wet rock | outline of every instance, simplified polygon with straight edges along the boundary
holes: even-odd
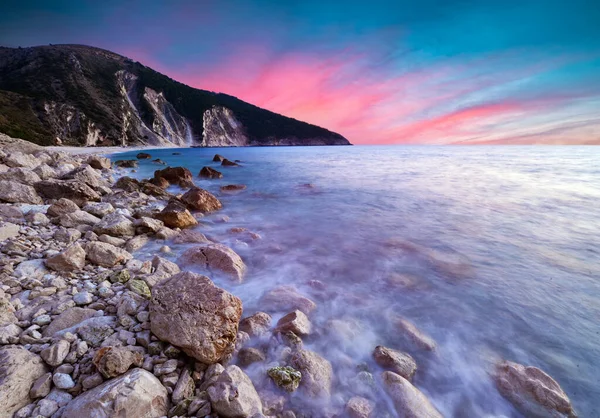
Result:
[[[143,362],[143,357],[141,353],[132,351],[124,347],[112,347],[103,347],[98,351],[94,357],[93,362],[99,372],[107,379],[121,375],[127,372],[132,366],[141,367]]]
[[[346,405],[346,412],[350,418],[372,418],[375,406],[373,402],[363,397],[355,396],[348,401]]]
[[[307,350],[298,350],[292,357],[290,361],[292,367],[300,371],[302,375],[301,386],[308,396],[320,398],[325,397],[329,397],[331,392],[333,375],[333,370],[331,364],[325,359],[314,352]]]
[[[0,349],[0,406],[1,404],[0,415],[3,418],[10,418],[17,410],[32,402],[29,394],[31,387],[41,376],[45,375],[48,371],[43,361],[38,355],[32,353],[21,347],[11,346]]]
[[[238,356],[238,362],[241,367],[246,367],[254,363],[261,362],[265,361],[266,358],[264,353],[260,350],[256,348],[252,347],[246,347],[248,348],[243,348],[239,351]]]
[[[136,228],[136,232],[141,234],[152,233],[157,233],[160,229],[164,227],[164,223],[159,220],[147,217],[142,217],[134,221],[134,225]]]
[[[77,243],[75,243],[67,248],[65,251],[49,258],[45,262],[46,266],[53,270],[60,272],[71,272],[81,270],[85,265],[86,254],[83,248]]]
[[[110,169],[111,167],[111,162],[109,158],[102,157],[98,156],[90,156],[87,161],[87,165],[88,164],[93,168],[99,170],[106,169]]]
[[[442,414],[433,406],[427,397],[407,380],[401,376],[392,372],[387,371],[382,374],[383,385],[386,391],[392,400],[399,416],[403,417],[426,418],[443,418]]]
[[[288,392],[293,392],[298,388],[300,383],[302,379],[302,373],[291,367],[287,366],[285,367],[274,367],[270,368],[267,372],[268,376],[272,379],[275,384],[283,389]]]
[[[270,315],[266,313],[262,312],[258,312],[245,318],[241,321],[239,326],[239,330],[247,333],[250,337],[254,337],[264,335],[268,333],[271,327],[272,319]]]
[[[115,162],[115,166],[119,168],[137,168],[138,166],[138,161],[134,160],[119,160]]]
[[[170,183],[165,179],[161,177],[157,178],[153,178],[149,180],[150,183],[164,190],[165,189],[167,189],[170,185]]]
[[[1,180],[0,183],[0,202],[35,204],[43,204],[43,201],[32,186],[25,185],[17,182]]]
[[[171,201],[161,212],[156,215],[156,218],[162,221],[168,228],[186,228],[194,226],[198,224],[198,222],[187,209],[184,204],[176,201]]]
[[[192,188],[181,197],[181,201],[186,204],[189,208],[193,210],[197,210],[204,213],[215,211],[221,209],[222,205],[218,198],[209,192],[203,189],[196,187]]]
[[[68,199],[64,198],[60,198],[59,200],[54,203],[50,205],[47,211],[48,216],[55,217],[59,217],[68,213],[76,212],[80,210],[79,206],[72,201]]]
[[[224,166],[238,166],[240,165],[235,162],[231,161],[225,158],[221,161],[221,165]]]
[[[119,178],[115,185],[116,188],[124,190],[128,192],[135,192],[139,191],[141,187],[141,182],[136,179],[126,176]]]
[[[204,178],[214,179],[223,177],[222,173],[210,167],[206,166],[204,167],[203,167],[199,173],[199,177]]]
[[[66,310],[56,317],[48,326],[44,331],[42,335],[45,337],[51,337],[63,330],[71,328],[88,319],[93,318],[96,314],[96,310],[77,307],[73,307]]]
[[[395,323],[400,330],[411,340],[414,345],[424,350],[431,351],[435,350],[436,344],[434,340],[430,337],[426,335],[421,331],[411,322],[403,318],[396,318]]]
[[[65,340],[60,340],[49,347],[41,351],[40,355],[45,362],[50,366],[55,367],[61,365],[68,354],[70,349],[70,343]]]
[[[53,179],[51,180],[45,180],[37,183],[33,186],[39,195],[47,199],[55,199],[66,198],[71,200],[81,207],[90,201],[99,201],[101,197],[98,193],[86,184],[76,180],[59,180]]]
[[[141,152],[136,155],[137,160],[138,159],[150,159],[153,157],[150,154],[142,152]]]
[[[267,292],[261,299],[260,305],[266,310],[279,311],[299,310],[306,314],[309,314],[316,309],[316,304],[311,300],[302,295],[292,286],[281,286]]]
[[[409,354],[382,346],[377,346],[373,353],[373,357],[378,365],[385,369],[389,370],[403,377],[408,380],[411,380],[417,370],[417,366],[415,361]]]
[[[178,265],[161,257],[155,256],[152,261],[152,265],[153,273],[142,278],[150,287],[154,286],[162,280],[172,276],[178,273],[180,273],[180,269]]]
[[[51,389],[52,383],[52,373],[46,373],[37,379],[33,384],[30,390],[29,395],[30,399],[35,399],[45,397],[49,394]]]
[[[0,222],[0,242],[8,239],[13,238],[19,235],[20,227],[20,226],[12,223],[6,222]]]
[[[152,289],[152,298],[150,304],[150,313],[151,331],[160,339],[180,348],[189,355],[206,364],[212,364],[233,352],[238,326],[242,311],[242,305],[241,300],[215,285],[208,277],[188,272],[182,272],[162,281]]]
[[[142,248],[147,244],[148,244],[150,240],[148,236],[144,235],[138,235],[128,240],[125,246],[126,251],[132,253]]]
[[[105,202],[92,202],[85,205],[82,209],[83,210],[97,217],[102,218],[107,215],[113,213],[115,210],[113,206],[109,203]]]
[[[154,178],[163,178],[171,184],[178,185],[181,187],[189,187],[193,186],[193,177],[191,172],[187,168],[181,167],[167,167],[166,169],[160,170],[155,171]]]
[[[61,226],[68,228],[76,228],[85,225],[92,226],[100,222],[100,219],[84,211],[78,210],[71,213],[64,214],[59,217],[59,222]]]
[[[297,310],[286,315],[279,320],[276,327],[276,331],[281,332],[286,332],[291,331],[298,335],[302,336],[310,334],[312,328],[311,323],[307,316],[302,312]]]
[[[210,244],[196,247],[186,250],[178,260],[179,264],[197,266],[211,270],[218,270],[227,274],[241,282],[246,271],[246,267],[241,258],[230,248],[221,244]]]
[[[87,259],[93,264],[108,268],[113,267],[118,264],[125,263],[133,258],[131,254],[124,250],[107,243],[99,242],[89,242],[86,246],[85,251],[86,249]]]
[[[94,232],[99,235],[106,234],[115,237],[129,237],[135,235],[135,228],[133,222],[123,215],[115,212],[107,215],[98,223],[94,227]]]
[[[168,409],[168,393],[159,380],[150,373],[142,369],[136,368],[125,374],[110,380],[99,386],[80,395],[68,404],[63,411],[62,418],[77,418],[94,416],[112,418],[125,417],[148,418],[156,418],[167,415]]]
[[[246,185],[238,184],[232,184],[228,185],[222,186],[221,185],[220,190],[225,192],[238,191],[246,189],[247,187]]]
[[[238,366],[229,366],[225,370],[218,378],[215,384],[208,388],[208,395],[212,406],[212,410],[221,416],[227,418],[241,418],[252,417],[256,414],[262,414],[262,404],[257,392],[248,376]]]
[[[192,230],[184,230],[172,240],[175,244],[198,243],[205,243],[210,242],[205,235],[198,231]]]
[[[499,392],[521,412],[526,416],[538,417],[575,418],[576,414],[568,397],[557,382],[543,371],[535,367],[528,367],[514,362],[504,361],[497,366],[494,378]]]
[[[218,154],[214,154],[216,155],[214,156],[212,161],[215,162],[222,162],[225,158],[222,156]]]

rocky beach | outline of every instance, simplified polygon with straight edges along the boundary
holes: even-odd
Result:
[[[406,344],[394,346],[372,344],[370,364],[349,357],[330,359],[317,341],[343,345],[363,328],[344,317],[314,320],[328,291],[327,280],[311,279],[307,285],[313,294],[286,282],[264,289],[247,314],[237,290],[257,265],[201,228],[206,216],[212,222],[228,225],[228,232],[252,251],[252,243],[262,239],[261,235],[218,212],[223,209],[223,196],[232,200],[247,187],[242,183],[223,184],[219,196],[195,185],[200,180],[227,179],[228,170],[245,170],[244,162],[216,154],[197,174],[184,167],[167,165],[150,150],[138,153],[135,158],[110,159],[99,153],[68,153],[56,148],[49,149],[7,138],[0,156],[0,405],[0,418],[56,417],[222,417],[226,418],[267,417],[348,417],[352,418],[399,417],[431,418],[445,416],[439,399],[420,390],[421,358],[441,356],[436,340],[421,329],[421,325],[399,315],[390,320],[394,335],[401,337]],[[573,405],[559,384],[541,369],[497,358],[488,368],[495,392],[523,416],[548,417],[576,417]],[[400,249],[411,256],[425,258],[439,269],[465,275],[466,268],[419,246],[403,242],[387,242],[386,246]],[[147,161],[156,165],[152,178],[138,179],[138,165]],[[391,279],[411,288],[409,275]],[[299,190],[311,193],[313,186],[305,183]],[[285,247],[275,246],[272,251],[283,252]]]

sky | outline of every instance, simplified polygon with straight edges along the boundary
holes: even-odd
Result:
[[[0,45],[13,47],[68,43],[93,45],[125,55],[190,86],[230,94],[261,107],[337,131],[356,144],[600,144],[600,0],[375,0],[365,1],[289,0],[153,1],[53,1],[3,0],[0,4]]]

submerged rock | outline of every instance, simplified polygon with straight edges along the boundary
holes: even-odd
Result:
[[[291,367],[287,366],[285,367],[273,367],[268,369],[267,373],[269,377],[273,380],[275,384],[288,392],[293,392],[298,388],[302,378],[302,373]]]
[[[215,211],[221,209],[222,205],[218,198],[209,192],[203,189],[196,187],[192,188],[181,197],[181,201],[186,204],[190,208],[205,213]]]
[[[247,268],[239,255],[230,248],[221,244],[209,244],[196,247],[186,250],[177,261],[181,264],[198,266],[210,270],[219,270],[233,277],[240,282],[242,281]]]
[[[386,391],[392,400],[399,417],[412,418],[443,418],[442,414],[433,406],[427,397],[407,380],[401,376],[392,372],[387,371],[382,374],[383,385]]]
[[[227,418],[249,418],[262,413],[262,405],[261,400],[249,377],[237,366],[229,366],[218,377],[215,384],[208,388],[208,395],[211,402],[212,408],[219,416]]]
[[[150,159],[153,157],[150,154],[142,152],[141,152],[136,155],[137,160],[138,159]]]
[[[346,407],[346,411],[349,417],[350,418],[369,418],[373,417],[375,406],[373,402],[365,398],[358,396],[354,396],[347,402]]]
[[[161,212],[156,215],[156,218],[162,221],[168,228],[185,228],[197,225],[198,221],[191,214],[184,204],[176,201],[171,201]]]
[[[212,161],[215,162],[220,162],[224,160],[225,158],[222,156],[218,154],[214,154],[216,155],[214,156]]]
[[[223,177],[222,173],[210,167],[206,166],[204,167],[203,167],[199,173],[199,177],[212,179],[221,178]]]
[[[224,166],[238,166],[240,165],[235,162],[231,161],[225,158],[221,161],[221,165]]]
[[[268,291],[261,299],[260,305],[266,310],[281,311],[299,310],[306,314],[309,314],[316,309],[316,305],[313,301],[302,295],[292,286],[281,286]]]
[[[239,330],[247,333],[250,337],[254,337],[264,335],[268,333],[271,327],[272,319],[270,315],[266,313],[262,312],[258,312],[245,318],[240,322],[239,326]]]
[[[231,184],[229,185],[222,186],[221,185],[220,190],[225,192],[232,191],[238,191],[246,189],[247,187],[246,185],[238,184]]]
[[[138,161],[134,160],[119,160],[115,162],[115,166],[119,168],[137,168],[138,166]]]
[[[110,169],[111,167],[111,162],[109,158],[97,156],[90,156],[87,161],[87,162],[92,168],[100,170],[105,169]]]
[[[311,332],[311,323],[307,316],[301,311],[297,310],[288,314],[283,317],[279,320],[277,324],[276,331],[281,332],[286,332],[290,331],[300,336],[309,335]]]
[[[436,344],[434,340],[430,337],[426,335],[416,327],[413,323],[403,318],[398,318],[394,321],[397,326],[413,343],[415,345],[423,350],[432,351],[436,348]]]
[[[290,362],[293,367],[301,372],[302,375],[301,386],[308,396],[321,398],[330,396],[332,387],[333,371],[331,363],[316,353],[311,351],[302,349],[296,352],[292,357]]]
[[[400,375],[406,379],[411,380],[417,369],[417,365],[413,358],[409,354],[382,346],[377,346],[373,352],[373,356],[378,365],[395,373]]]
[[[154,174],[154,179],[163,178],[171,184],[178,185],[181,187],[189,187],[193,186],[193,178],[192,174],[188,168],[182,167],[168,167],[162,170],[156,170]]]
[[[576,414],[568,397],[557,382],[544,372],[536,367],[526,366],[512,362],[506,361],[497,365],[495,376],[496,386],[501,394],[526,416],[556,418],[575,418]]]

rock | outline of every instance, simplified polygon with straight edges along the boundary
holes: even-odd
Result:
[[[0,180],[10,181],[14,181],[23,184],[31,186],[37,182],[41,181],[41,178],[34,172],[32,170],[19,167],[15,168],[11,168],[5,172],[0,172]]]
[[[13,323],[10,323],[5,325],[0,326],[0,345],[4,345],[9,344],[9,342],[13,341],[18,338],[23,330],[17,325]]]
[[[45,226],[49,224],[50,220],[43,213],[31,211],[25,217],[26,220],[33,225],[38,226]]]
[[[59,405],[55,402],[47,399],[43,399],[38,402],[36,410],[32,413],[35,415],[36,413],[43,417],[50,417],[59,409]]]
[[[216,155],[214,156],[212,161],[215,162],[222,162],[225,158],[222,156],[218,154],[214,154]]]
[[[174,228],[185,228],[197,225],[198,222],[181,202],[171,201],[160,213],[156,215],[156,218],[162,221],[167,227]]]
[[[199,177],[212,179],[221,178],[223,177],[222,173],[210,167],[204,166],[199,173]]]
[[[5,202],[14,203],[37,204],[43,204],[43,201],[32,186],[25,185],[14,181],[0,181],[0,201]]]
[[[428,398],[407,380],[398,374],[386,370],[382,375],[383,384],[386,391],[392,400],[399,417],[430,418],[443,418],[442,414],[432,405]]]
[[[130,237],[135,235],[135,228],[133,222],[123,215],[115,212],[107,215],[98,223],[94,227],[94,232],[99,235],[105,234],[117,237]]]
[[[240,165],[236,163],[229,160],[225,158],[221,161],[221,165],[224,166],[238,166]]]
[[[59,227],[55,232],[53,236],[54,239],[60,242],[70,244],[80,239],[82,235],[80,231],[74,228],[69,228]]]
[[[40,164],[40,160],[30,154],[25,153],[18,151],[13,151],[4,158],[4,164],[10,167],[19,167],[34,168]]]
[[[281,318],[278,322],[276,327],[276,331],[281,332],[286,332],[291,331],[300,336],[309,335],[311,332],[311,323],[307,316],[303,312],[296,310],[288,314]]]
[[[20,227],[20,226],[12,223],[6,222],[0,222],[0,242],[8,239],[13,238],[19,235]]]
[[[45,362],[49,365],[55,367],[61,365],[68,354],[70,349],[70,343],[65,340],[60,340],[49,347],[41,351],[40,355]]]
[[[37,183],[33,186],[39,195],[47,199],[55,199],[66,198],[71,200],[81,207],[90,201],[100,201],[100,195],[86,184],[77,180],[54,180],[45,180]]]
[[[53,270],[60,272],[70,272],[80,270],[85,266],[86,253],[82,247],[77,243],[75,243],[62,252],[49,258],[45,262],[46,266]]]
[[[11,346],[0,349],[0,406],[0,418],[10,418],[14,413],[27,404],[31,403],[31,399],[29,393],[32,386],[39,378],[48,372],[47,368],[42,360],[38,355],[31,353],[22,347],[15,346]]]
[[[100,173],[96,170],[87,165],[83,165],[62,177],[63,180],[74,180],[82,184],[86,184],[87,185],[94,190],[103,191],[100,189],[105,188],[110,186],[109,182],[102,177]]]
[[[97,217],[102,218],[114,212],[115,210],[113,206],[109,203],[105,202],[92,202],[85,205],[82,209],[83,210]]]
[[[300,383],[302,379],[302,373],[291,367],[287,366],[285,367],[274,367],[270,368],[267,372],[268,376],[272,379],[275,384],[283,389],[288,392],[293,392],[298,388]]]
[[[331,364],[325,359],[314,352],[302,349],[295,352],[290,361],[292,367],[300,371],[302,375],[301,386],[308,396],[320,398],[330,396],[332,386],[333,370]]]
[[[115,166],[119,168],[137,168],[138,166],[138,161],[134,160],[119,160],[115,162]]]
[[[522,365],[508,360],[497,365],[494,377],[499,392],[521,412],[526,416],[536,417],[573,418],[577,416],[568,397],[557,382],[543,371],[535,367]]]
[[[75,383],[70,375],[65,373],[55,373],[52,379],[55,386],[60,389],[70,389],[74,387]]]
[[[132,253],[142,248],[147,244],[148,244],[150,240],[148,236],[144,235],[138,235],[128,240],[125,246],[126,251]]]
[[[63,330],[71,328],[80,323],[96,316],[96,310],[77,307],[73,307],[66,310],[55,318],[41,334],[45,337],[51,337]]]
[[[238,184],[231,184],[229,185],[222,186],[221,185],[220,190],[224,192],[237,191],[243,190],[247,188],[247,186],[246,185]]]
[[[4,297],[4,291],[0,293],[0,325],[3,326],[17,322],[17,319],[15,315],[15,309],[14,307],[8,298]]]
[[[233,250],[226,246],[221,244],[209,244],[187,249],[178,260],[179,264],[198,266],[210,270],[218,270],[223,272],[241,282],[246,271],[246,267],[241,258]]]
[[[75,304],[80,306],[83,305],[87,305],[93,302],[93,298],[92,294],[86,291],[76,293],[73,297],[73,302],[74,300]]]
[[[191,172],[187,168],[181,167],[167,167],[166,169],[160,170],[155,171],[154,175],[154,179],[163,178],[171,184],[178,185],[181,187],[189,187],[193,186],[193,177]]]
[[[72,201],[68,199],[64,198],[60,198],[59,200],[49,206],[47,210],[47,215],[53,217],[60,217],[68,213],[72,213],[80,210],[79,206]]]
[[[89,242],[86,246],[87,259],[94,264],[100,266],[109,268],[119,264],[125,263],[133,258],[131,254],[124,250],[107,243],[99,242]]]
[[[161,376],[175,372],[177,368],[177,360],[173,359],[171,360],[167,360],[166,362],[157,364],[154,367],[154,375],[159,376]]]
[[[266,360],[265,354],[260,350],[256,348],[252,347],[245,347],[241,348],[238,354],[238,362],[241,367],[246,367],[254,363],[258,362],[262,362]]]
[[[173,240],[175,244],[198,243],[205,243],[210,242],[206,237],[206,236],[198,231],[192,230],[183,230],[180,234],[176,236]]]
[[[139,191],[141,187],[141,182],[136,179],[126,176],[119,178],[115,185],[116,188],[124,190],[130,192],[135,192]]]
[[[106,169],[110,169],[111,167],[111,162],[109,158],[102,157],[98,156],[90,156],[87,161],[87,165],[88,164],[93,168],[99,170]]]
[[[260,305],[266,310],[279,311],[299,310],[308,315],[316,308],[316,304],[311,300],[302,295],[292,286],[280,286],[266,293],[261,299]]]
[[[150,373],[142,369],[136,368],[93,389],[78,396],[65,407],[62,413],[62,418],[101,417],[112,418],[126,417],[145,418],[156,418],[167,415],[168,409],[168,395],[167,391],[160,381]]]
[[[32,399],[42,398],[47,396],[50,392],[52,384],[52,373],[46,373],[37,379],[33,384],[31,388],[28,396]]]
[[[136,155],[137,160],[138,159],[150,159],[153,157],[150,154],[142,152],[141,152]]]
[[[358,396],[354,396],[347,402],[346,407],[346,412],[350,418],[370,418],[373,416],[374,408],[375,406],[373,402],[365,398]]]
[[[17,207],[9,204],[0,204],[0,219],[9,222],[13,223],[17,223],[21,222],[23,218],[23,214],[21,210]]]
[[[84,341],[95,347],[102,343],[115,332],[114,327],[115,329],[116,322],[114,317],[105,316],[88,319],[81,323],[76,327],[76,331]]]
[[[377,346],[373,353],[373,357],[378,365],[385,369],[389,370],[403,377],[408,380],[411,380],[417,370],[417,366],[415,361],[409,354],[395,350],[382,346]]]
[[[155,233],[159,231],[160,229],[164,227],[164,223],[159,220],[147,217],[143,217],[134,221],[134,225],[138,234]]]
[[[208,395],[212,406],[212,410],[222,417],[229,418],[241,418],[252,417],[256,414],[262,414],[262,404],[257,392],[248,376],[238,366],[229,366],[225,370],[217,379],[216,383],[208,388]]]
[[[185,399],[193,397],[195,389],[195,384],[189,369],[185,368],[180,372],[179,378],[175,387],[173,391],[172,398],[173,403],[178,403]]]
[[[127,241],[121,238],[114,237],[106,234],[103,234],[97,237],[98,241],[110,244],[116,247],[124,247],[127,242]],[[125,249],[128,251],[130,250]]]
[[[270,315],[266,313],[262,312],[257,312],[251,316],[243,319],[240,323],[239,330],[247,333],[250,337],[254,337],[264,335],[268,333],[271,327],[272,319]]]
[[[78,210],[77,211],[70,213],[65,214],[59,217],[59,222],[61,226],[69,228],[75,228],[84,225],[92,226],[100,222],[100,219],[84,211]]]
[[[150,316],[151,330],[160,340],[167,341],[181,349],[187,354],[206,364],[213,364],[234,351],[238,325],[242,311],[242,305],[241,300],[215,285],[208,277],[188,272],[182,272],[162,281],[152,289],[152,298],[150,304]]]
[[[424,350],[431,351],[435,350],[436,344],[434,340],[430,337],[426,335],[417,328],[414,324],[407,320],[403,318],[397,318],[395,323],[402,332],[412,341],[414,345]]]
[[[98,386],[103,383],[103,379],[101,374],[99,373],[95,373],[85,378],[82,382],[82,387],[87,390],[94,388]]]
[[[149,180],[150,183],[164,190],[165,189],[167,189],[170,185],[170,183],[165,179],[161,177],[157,178],[153,178]]]
[[[197,210],[204,213],[210,212],[218,210],[222,208],[222,204],[214,195],[207,191],[197,187],[192,188],[181,197],[181,201],[187,205],[190,209]]]
[[[38,176],[41,180],[45,180],[53,178],[58,177],[58,175],[57,171],[53,168],[46,164],[41,164],[33,170]]]
[[[94,357],[93,362],[97,369],[105,378],[109,379],[126,373],[132,366],[141,367],[143,362],[143,355],[138,352],[132,351],[125,347],[109,347],[101,347]]]
[[[137,279],[133,279],[128,281],[128,288],[133,292],[145,298],[150,299],[151,295],[151,293],[150,289],[148,285],[145,281]]]

